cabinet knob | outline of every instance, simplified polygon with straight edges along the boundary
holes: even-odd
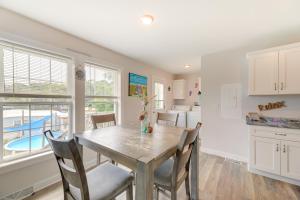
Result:
[[[279,144],[276,144],[276,150],[278,153],[279,149]]]
[[[283,153],[286,153],[286,147],[287,146],[283,145]]]
[[[278,84],[274,83],[274,88],[276,92],[277,90],[277,85]]]
[[[281,90],[285,89],[284,88],[284,85],[282,81],[281,83]]]

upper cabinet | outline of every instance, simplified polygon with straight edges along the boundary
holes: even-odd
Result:
[[[270,52],[268,53],[264,53],[257,55],[249,56],[249,95],[270,95],[277,94],[278,92],[278,52]]]
[[[270,50],[267,50],[248,54],[249,70],[249,86],[248,95],[267,95],[290,94],[300,94],[300,80],[299,76],[300,72],[300,45],[296,46],[290,46],[274,48]]]
[[[284,50],[279,51],[279,93],[282,94],[300,94],[300,47],[296,48],[295,48]]]
[[[181,80],[174,80],[173,83],[173,98],[176,99],[185,99],[187,91],[186,86],[186,81],[183,79],[179,79]]]

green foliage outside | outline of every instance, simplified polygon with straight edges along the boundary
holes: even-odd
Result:
[[[106,80],[102,80],[100,81],[93,82],[91,81],[86,81],[85,89],[86,91],[86,95],[91,96],[114,96],[116,95],[114,89],[115,85],[114,82],[110,82]],[[86,105],[90,109],[95,109],[96,112],[114,112],[114,102],[110,100],[104,99],[89,99]]]

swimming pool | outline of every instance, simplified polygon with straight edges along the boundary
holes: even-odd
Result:
[[[7,150],[12,151],[28,151],[30,147],[29,146],[31,141],[31,146],[31,150],[38,150],[43,148],[46,146],[48,146],[48,142],[44,135],[40,134],[41,135],[37,135],[31,136],[31,140],[30,140],[30,137],[24,137],[16,139],[13,140],[7,143],[4,148]],[[57,132],[53,132],[54,139],[55,138],[59,138],[62,134],[61,132],[55,131]]]

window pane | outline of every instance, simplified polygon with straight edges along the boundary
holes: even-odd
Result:
[[[3,147],[4,159],[10,158],[13,157],[20,155],[25,154],[25,155],[29,153],[30,144],[29,139],[30,134],[29,119],[29,107],[27,106],[4,106],[3,109]]]
[[[29,91],[29,57],[28,55],[21,52],[16,51],[15,53],[14,51],[14,92],[17,93],[28,93]]]
[[[156,100],[155,101],[155,109],[164,109],[164,101]]]
[[[67,105],[53,105],[52,110],[52,130],[56,132],[59,132],[61,136],[67,136],[69,132],[69,115],[70,107]]]
[[[65,95],[70,93],[67,89],[67,78],[68,66],[67,61],[58,59],[50,56],[47,56],[21,50],[10,48],[3,48],[4,79],[4,93],[11,93],[34,94]]]
[[[86,129],[88,129],[92,128],[91,115],[102,114],[116,113],[117,109],[117,102],[113,100],[107,99],[87,99],[85,105],[85,125]]]
[[[4,91],[2,92],[13,92],[13,53],[12,49],[10,49],[6,48],[8,49],[3,49],[3,57],[4,75]]]
[[[68,93],[67,88],[67,63],[56,60],[51,60],[51,89],[52,93],[57,94],[66,94]]]
[[[51,130],[55,138],[60,138],[66,136],[69,132],[69,115],[70,105],[34,105],[18,106],[13,105],[9,106],[3,106],[3,121],[4,127],[3,129],[4,135],[3,145],[4,159],[14,158],[18,155],[22,156],[27,154],[34,153],[45,150],[49,148],[48,142],[44,136],[43,132],[46,130]]]
[[[98,66],[87,64],[85,65],[86,75],[86,95],[89,96],[117,96],[117,88],[118,72],[114,70],[106,69]]]
[[[154,83],[155,95],[155,109],[164,109],[164,85],[160,83]]]
[[[31,55],[30,58],[30,76],[31,92],[29,93],[40,94],[42,91],[44,94],[48,94],[50,92],[49,88],[50,84],[50,60],[45,58],[33,55]]]

